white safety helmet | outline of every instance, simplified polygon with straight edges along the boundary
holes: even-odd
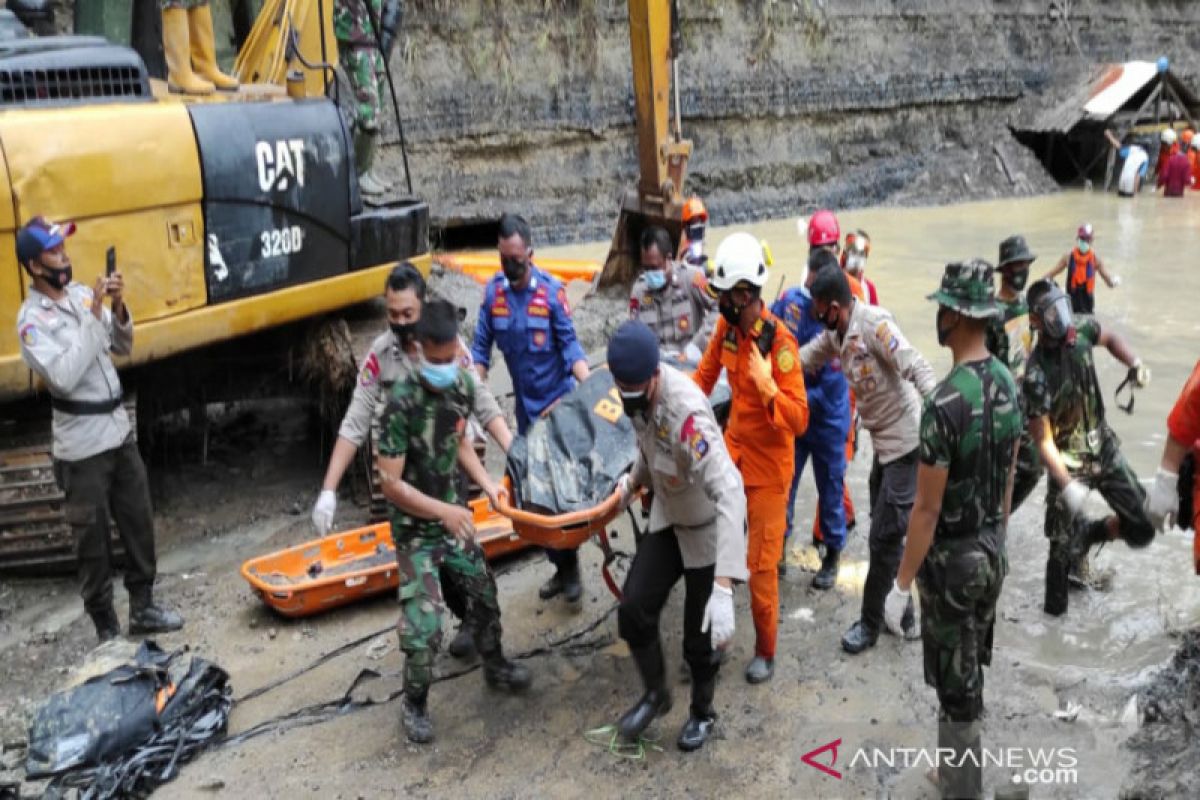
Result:
[[[1171,128],[1165,128],[1161,134],[1161,142],[1169,146],[1175,144],[1177,140],[1177,134],[1175,130]]]
[[[763,248],[759,240],[747,232],[738,232],[726,237],[718,246],[714,260],[714,267],[710,285],[718,291],[728,291],[742,281],[746,281],[757,287],[763,287],[767,281],[767,266]]]

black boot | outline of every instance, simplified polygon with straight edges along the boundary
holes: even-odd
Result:
[[[563,581],[561,572],[556,569],[554,575],[544,583],[543,583],[538,592],[539,598],[543,600],[549,600],[563,592]]]
[[[841,643],[843,648],[847,653],[856,654],[874,646],[877,641],[879,633],[877,629],[871,627],[861,620],[855,622],[842,638]]]
[[[476,655],[477,651],[472,633],[464,623],[460,623],[458,631],[448,646],[448,652],[455,658],[462,660],[466,660],[473,659]]]
[[[415,696],[404,695],[402,702],[402,722],[407,737],[412,743],[423,744],[431,742],[434,737],[432,722],[426,710],[427,691]]]
[[[153,602],[151,587],[146,587],[130,592],[130,620],[129,629],[130,635],[138,635],[176,631],[183,627],[184,621],[179,614],[169,609],[157,605]]]
[[[836,582],[839,569],[840,551],[830,548],[826,548],[825,554],[822,560],[821,567],[812,580],[812,587],[819,590],[827,590],[833,587]]]
[[[689,710],[689,717],[682,729],[677,742],[679,749],[686,752],[695,751],[703,745],[713,730],[717,717],[712,705],[715,692],[716,676],[715,671],[712,676],[693,684],[691,704]]]
[[[582,589],[578,561],[574,562],[562,570],[562,591],[564,600],[569,603],[578,603],[582,596]]]
[[[1066,613],[1068,606],[1069,581],[1068,576],[1069,564],[1066,559],[1053,555],[1047,559],[1045,578],[1045,594],[1043,610],[1047,614],[1054,616],[1060,616]]]
[[[524,666],[505,659],[501,653],[496,654],[485,658],[484,669],[485,680],[490,687],[512,693],[524,692],[532,683],[531,672]]]
[[[97,633],[98,640],[101,644],[121,636],[120,622],[114,609],[111,605],[99,612],[89,612]]]
[[[664,715],[669,711],[672,705],[672,700],[666,685],[665,664],[660,641],[656,639],[652,644],[642,647],[632,649],[632,654],[646,690],[640,700],[621,717],[618,723],[618,733],[625,742],[635,742],[656,717]]]

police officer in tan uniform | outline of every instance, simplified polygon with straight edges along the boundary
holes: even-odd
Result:
[[[405,380],[416,367],[412,356],[416,326],[426,295],[426,283],[420,272],[411,263],[403,262],[393,269],[386,280],[384,293],[390,329],[375,339],[359,370],[359,377],[348,409],[343,419],[312,516],[313,525],[322,536],[331,531],[337,506],[337,490],[342,478],[361,446],[377,429],[390,389],[396,382]],[[503,450],[508,451],[512,436],[499,405],[484,382],[476,383],[473,421],[486,430]],[[468,630],[462,628],[448,648],[452,655],[462,658],[473,654],[474,648]],[[461,619],[463,615],[456,593],[450,591],[445,594],[451,610]],[[469,351],[460,342],[460,365],[469,368],[472,364]]]
[[[643,231],[640,241],[641,271],[630,290],[630,318],[644,322],[655,332],[661,348],[679,355],[694,363],[699,361],[715,324],[715,302],[708,290],[704,269],[671,259],[672,248],[669,233],[661,227],[649,227]]]
[[[51,396],[54,470],[56,479],[65,496],[65,516],[74,534],[83,603],[102,642],[120,636],[121,629],[113,604],[109,514],[113,517],[126,552],[125,585],[129,594],[129,632],[134,635],[178,630],[184,624],[180,615],[155,604],[152,597],[156,571],[153,519],[147,477],[122,400],[122,386],[110,354],[129,355],[133,341],[133,321],[123,295],[122,273],[98,276],[92,288],[72,281],[72,265],[63,243],[75,230],[74,223],[53,224],[38,216],[17,232],[17,258],[33,281],[18,315],[17,328],[23,361],[45,382]]]
[[[628,321],[619,328],[608,345],[608,362],[625,410],[637,433],[639,453],[632,472],[621,478],[620,487],[626,505],[640,486],[654,490],[647,534],[639,544],[624,587],[618,615],[619,632],[629,645],[646,689],[641,699],[619,720],[619,733],[628,741],[636,740],[655,717],[665,714],[672,707],[658,627],[660,614],[676,581],[683,576],[686,590],[684,605],[684,655],[692,675],[692,698],[689,716],[677,742],[685,752],[700,748],[708,738],[716,719],[713,703],[719,661],[715,650],[725,647],[735,631],[732,582],[747,580],[745,491],[738,471],[729,454],[707,398],[686,375],[660,362],[656,334],[642,322]]]

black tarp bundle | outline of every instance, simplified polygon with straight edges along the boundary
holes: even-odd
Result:
[[[612,493],[620,475],[632,468],[637,456],[636,436],[631,422],[624,414],[619,394],[607,367],[599,367],[545,417],[534,421],[525,435],[514,440],[507,459],[507,473],[512,483],[514,503],[520,508],[540,513],[557,514],[589,509],[599,504]],[[730,396],[727,384],[722,380],[715,388],[710,399],[720,420],[727,416]],[[680,364],[682,371],[691,371],[692,365]]]
[[[75,789],[84,800],[95,798],[143,797],[178,774],[178,767],[224,736],[232,703],[228,674],[221,668],[197,656],[185,663],[182,650],[167,654],[151,641],[144,641],[131,662],[119,666],[76,687],[52,695],[36,712],[30,731],[26,773],[32,779],[51,777],[50,796],[62,796],[63,790]]]

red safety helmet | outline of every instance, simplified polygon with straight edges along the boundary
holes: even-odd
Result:
[[[839,224],[835,214],[831,211],[823,209],[815,212],[809,220],[807,228],[807,238],[810,248],[832,245],[837,245],[841,237]]]
[[[1089,223],[1083,223],[1077,230],[1077,238],[1090,242],[1093,240],[1094,234],[1093,226]]]
[[[702,222],[708,222],[708,213],[702,201],[698,197],[694,196],[688,199],[683,207],[682,216],[682,221],[685,226],[697,219]]]

